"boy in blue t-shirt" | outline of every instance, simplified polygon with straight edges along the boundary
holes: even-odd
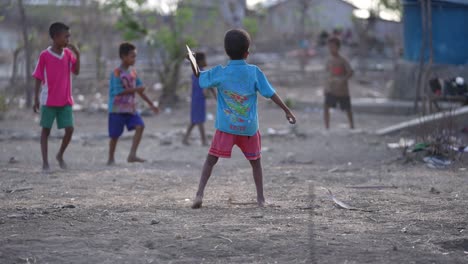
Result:
[[[261,161],[261,137],[259,132],[257,106],[257,91],[264,97],[269,98],[284,110],[287,119],[291,124],[295,124],[296,120],[295,116],[276,93],[261,70],[257,66],[248,64],[245,61],[249,54],[250,36],[245,30],[235,29],[227,32],[224,39],[224,45],[226,53],[231,58],[227,66],[217,66],[207,71],[200,72],[199,79],[200,87],[204,89],[212,87],[217,87],[217,114],[215,123],[216,131],[202,172],[198,190],[192,208],[201,208],[205,187],[215,165],[219,158],[229,158],[234,144],[239,147],[251,164],[257,192],[257,202],[260,207],[264,207],[265,199],[263,193],[263,181]]]

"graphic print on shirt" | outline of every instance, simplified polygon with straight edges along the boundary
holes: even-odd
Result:
[[[136,111],[135,94],[121,94],[115,96],[113,103],[113,107],[112,112],[117,113],[133,113]],[[114,76],[122,80],[122,86],[125,79],[128,83],[130,89],[135,88],[137,76],[136,71],[132,70],[132,71],[128,73],[117,67],[114,71]]]
[[[239,131],[243,131],[247,128],[245,122],[250,123],[249,116],[250,105],[247,102],[248,97],[232,91],[230,90],[224,90],[223,92],[227,107],[224,110],[224,114],[229,118],[231,122],[230,127],[233,130]]]

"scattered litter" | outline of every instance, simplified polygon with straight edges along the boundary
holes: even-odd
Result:
[[[222,236],[219,236],[217,237],[228,241],[231,243],[234,242],[230,239]]]
[[[400,138],[399,142],[395,143],[388,143],[387,146],[392,149],[403,148],[407,148],[413,146],[415,143],[415,141],[411,139]]]
[[[277,131],[273,128],[268,128],[267,130],[267,134],[272,135],[276,135],[277,133]]]
[[[373,211],[369,210],[368,210],[356,208],[349,205],[337,199],[333,194],[328,188],[325,189],[329,192],[329,196],[333,201],[338,208],[343,209],[358,211],[371,212]]]
[[[214,115],[211,113],[207,113],[206,119],[209,121],[213,121],[214,119]]]
[[[7,193],[11,193],[24,191],[33,190],[33,187],[22,187],[24,188],[8,189],[4,191]]]
[[[452,146],[451,149],[458,152],[463,153],[468,153],[468,146],[462,146],[458,147]]]
[[[434,169],[443,169],[452,164],[452,161],[444,157],[440,156],[428,156],[423,159],[427,166]]]
[[[420,152],[425,150],[430,147],[430,144],[426,143],[419,143],[415,144],[410,152]]]

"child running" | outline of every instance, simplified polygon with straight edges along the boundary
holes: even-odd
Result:
[[[331,55],[327,62],[326,67],[328,78],[328,82],[325,89],[324,116],[325,128],[329,130],[330,124],[330,108],[335,108],[339,104],[341,110],[346,111],[349,123],[350,129],[354,129],[354,125],[353,116],[351,108],[351,102],[348,85],[348,80],[353,76],[353,72],[347,60],[342,57],[339,53],[340,45],[341,47],[340,41],[337,37],[333,37],[328,40],[328,46],[330,54]]]
[[[276,93],[261,70],[256,66],[245,63],[249,54],[250,36],[245,30],[235,29],[227,32],[224,39],[224,48],[230,60],[227,66],[217,66],[209,70],[200,73],[199,82],[201,88],[216,87],[218,93],[217,100],[216,131],[207,157],[202,172],[197,193],[192,206],[194,209],[202,207],[204,191],[213,169],[219,158],[230,158],[233,146],[237,145],[251,163],[257,194],[257,202],[260,207],[264,207],[265,201],[263,190],[263,178],[261,160],[261,136],[259,132],[257,105],[257,92],[275,102],[284,112],[288,121],[293,125],[296,121],[295,116]]]
[[[202,145],[207,147],[207,143],[205,133],[204,124],[206,120],[206,96],[199,84],[198,77],[193,74],[192,77],[192,83],[191,106],[191,122],[187,129],[187,131],[182,142],[186,145],[189,145],[189,138],[192,130],[195,126],[199,127]],[[195,55],[196,61],[201,70],[207,66],[206,57],[204,53],[198,52]],[[209,89],[212,93],[215,99],[216,97],[216,93],[214,89]]]
[[[130,152],[127,159],[128,162],[145,162],[145,160],[137,156],[137,150],[142,137],[144,127],[144,123],[141,117],[136,110],[136,106],[135,93],[139,94],[142,99],[147,102],[153,112],[157,114],[159,110],[148,97],[144,93],[145,88],[142,82],[138,76],[135,69],[132,68],[136,61],[137,51],[135,46],[131,43],[125,42],[120,45],[119,50],[119,54],[122,64],[111,73],[109,85],[109,98],[108,105],[109,109],[108,126],[108,130],[110,139],[109,148],[109,155],[107,164],[111,165],[115,164],[114,154],[119,137],[123,134],[124,126],[129,131],[135,130]]]
[[[35,93],[33,110],[36,112],[40,111],[40,126],[42,127],[41,138],[41,149],[43,165],[42,169],[47,172],[50,168],[48,160],[48,138],[55,119],[57,120],[57,129],[65,129],[65,133],[59,150],[56,156],[57,161],[62,169],[66,169],[67,165],[63,158],[64,153],[71,140],[74,128],[74,122],[72,108],[73,103],[71,79],[73,74],[78,75],[80,71],[80,53],[76,47],[70,43],[70,32],[68,26],[59,22],[55,22],[49,28],[49,34],[52,40],[52,46],[41,52],[35,69],[33,73],[35,80]]]

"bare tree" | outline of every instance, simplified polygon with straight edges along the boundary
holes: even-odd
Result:
[[[31,108],[32,104],[32,83],[31,72],[32,68],[31,61],[31,48],[29,36],[28,31],[28,25],[27,18],[23,2],[23,0],[18,0],[18,4],[21,22],[22,29],[22,33],[24,45],[25,57],[25,64],[26,84],[25,88],[26,102],[26,106]]]

